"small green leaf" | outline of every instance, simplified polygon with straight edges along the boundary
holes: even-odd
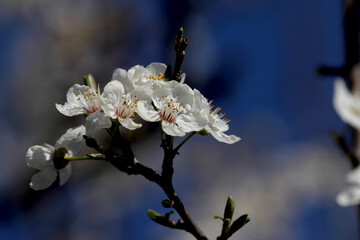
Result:
[[[221,219],[223,221],[225,220],[221,217],[219,216],[215,216],[212,218],[217,219]]]
[[[234,213],[235,207],[235,203],[230,195],[227,200],[227,201],[224,212],[224,219],[229,218],[231,222]]]
[[[90,74],[86,75],[84,77],[84,83],[85,85],[90,87],[94,89],[97,89],[96,81],[95,81],[94,77]]]
[[[235,233],[237,231],[245,225],[250,221],[250,217],[249,219],[248,214],[244,214],[234,221],[230,228],[230,230],[231,234]]]
[[[165,216],[164,216],[161,214],[156,212],[156,211],[149,209],[148,212],[148,216],[154,221],[158,223],[160,222],[158,221],[162,221],[166,219]]]
[[[178,31],[178,32],[175,39],[175,50],[177,50],[177,49],[183,40],[183,35],[184,31],[182,26]]]

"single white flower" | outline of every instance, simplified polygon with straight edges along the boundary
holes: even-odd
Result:
[[[83,114],[90,114],[94,113],[99,110],[101,110],[100,99],[100,91],[99,87],[95,89],[91,87],[83,85],[75,84],[68,90],[66,96],[67,102],[63,105],[56,103],[56,107],[60,113],[70,117]]]
[[[85,135],[92,136],[96,130],[111,127],[111,120],[107,117],[101,111],[101,103],[100,86],[96,89],[84,85],[74,84],[68,91],[66,96],[67,100],[64,105],[56,104],[56,107],[60,113],[70,117],[73,116],[85,114],[89,114],[86,119],[86,127],[87,131]]]
[[[206,124],[206,120],[201,115],[192,113],[191,109],[194,103],[194,94],[192,90],[188,85],[180,83],[176,81],[164,82],[159,81],[154,83],[153,82],[151,94],[153,104],[155,109],[150,105],[143,102],[138,102],[138,113],[144,120],[152,122],[161,121],[162,128],[165,133],[172,136],[184,136],[187,132],[198,131],[202,129]]]
[[[165,78],[165,71],[167,67],[166,65],[162,63],[155,62],[148,65],[145,69],[143,66],[137,65],[131,68],[127,71],[123,69],[119,68],[114,71],[112,78],[112,80],[116,80],[121,81],[123,85],[126,93],[132,91],[138,87],[141,87],[151,85],[155,82],[159,81],[164,82]],[[184,83],[186,75],[181,73],[181,79],[180,83]]]
[[[336,111],[342,120],[360,131],[360,95],[351,93],[347,87],[344,80],[341,78],[336,78],[334,85],[334,95],[333,104]]]
[[[137,88],[126,94],[123,84],[117,80],[113,80],[106,85],[102,97],[102,107],[106,115],[113,119],[117,119],[122,126],[130,130],[134,130],[141,127],[142,125],[134,121],[137,110],[137,105],[140,100],[146,104],[150,105],[150,88],[145,86]]]
[[[203,128],[209,133],[217,140],[224,143],[232,144],[242,139],[234,135],[228,135],[223,132],[227,132],[229,128],[228,123],[231,121],[223,116],[226,114],[220,113],[221,108],[218,107],[214,109],[214,105],[211,105],[212,101],[208,101],[197,89],[194,89],[195,103],[193,109],[193,111],[205,116],[206,116],[207,120],[207,125]]]
[[[339,193],[336,198],[337,203],[342,206],[351,206],[360,204],[360,167],[358,167],[349,173],[348,173],[346,177],[346,181],[351,185],[344,190]]]
[[[50,145],[46,144],[44,146],[36,145],[29,148],[26,155],[26,162],[28,166],[36,169],[40,171],[33,175],[31,180],[30,187],[36,190],[42,190],[50,186],[56,179],[59,173],[60,185],[63,185],[69,178],[71,174],[71,162],[66,162],[63,158],[61,163],[54,163],[54,155],[59,152],[64,155],[67,154],[70,156],[74,156],[78,154],[81,150],[85,144],[84,136],[86,131],[84,126],[82,125],[77,127],[68,129],[65,134],[60,137],[57,141],[54,147]]]

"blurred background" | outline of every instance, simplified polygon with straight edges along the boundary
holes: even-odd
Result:
[[[193,217],[210,239],[215,239],[221,228],[221,221],[212,219],[214,215],[222,215],[227,196],[232,195],[237,204],[235,217],[248,212],[251,222],[234,235],[232,239],[263,240],[356,240],[358,235],[356,207],[342,208],[335,203],[335,196],[345,185],[344,176],[352,167],[329,137],[330,129],[345,133],[349,131],[332,108],[333,78],[319,76],[315,70],[322,64],[337,66],[344,62],[343,0],[186,0],[182,1],[114,0],[49,1],[45,0],[0,0],[0,150],[1,154],[0,181],[0,239],[30,239],[111,240],[115,239],[168,240],[194,239],[188,233],[164,228],[152,222],[147,215],[148,208],[166,214],[160,202],[166,197],[160,189],[140,176],[127,176],[105,162],[75,162],[71,179],[62,188],[55,184],[47,190],[35,192],[28,185],[35,170],[25,166],[25,155],[28,147],[46,142],[52,145],[69,128],[85,122],[82,116],[69,118],[58,113],[54,103],[64,103],[67,89],[75,83],[82,83],[82,76],[91,72],[102,88],[110,80],[114,69],[120,67],[126,69],[138,64],[146,66],[152,62],[174,63],[173,43],[176,32],[183,25],[186,36],[190,41],[183,66],[187,84],[198,89],[224,111],[231,120],[229,133],[239,135],[243,140],[233,145],[221,144],[211,137],[194,136],[182,149],[175,162],[174,186]],[[156,169],[160,169],[162,158],[158,128],[154,125],[147,125],[137,133],[134,150],[139,160]]]

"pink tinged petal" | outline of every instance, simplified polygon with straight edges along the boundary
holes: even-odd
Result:
[[[60,137],[57,141],[55,145],[56,150],[57,149],[63,147],[65,148],[70,156],[74,156],[78,154],[81,151],[85,144],[85,140],[84,140],[83,136],[86,133],[85,126],[81,125],[80,126],[68,129],[65,134]]]
[[[180,84],[179,82],[175,81],[171,81],[166,83],[170,84],[169,85],[172,91],[172,96],[173,96],[178,99],[179,102],[193,106],[194,102],[194,94],[192,90],[188,85],[184,84]]]
[[[167,134],[171,136],[185,136],[185,132],[183,131],[182,130],[179,126],[174,123],[169,123],[165,121],[162,121],[161,124],[163,131]]]
[[[347,188],[338,194],[336,198],[337,203],[341,206],[347,207],[345,206],[351,206],[360,204],[360,186],[358,185],[354,186],[352,186]]]
[[[57,176],[57,172],[55,168],[51,167],[47,167],[49,168],[46,168],[33,175],[31,179],[30,187],[35,190],[42,190],[47,188],[55,181]]]
[[[71,163],[68,163],[64,168],[58,171],[59,173],[60,182],[60,186],[61,186],[65,183],[67,182],[71,175],[72,170],[72,166]]]
[[[340,117],[343,121],[358,129],[360,129],[360,96],[354,95],[349,91],[343,79],[339,78],[335,80],[334,86],[335,90],[333,102],[334,107],[336,111]]]
[[[150,73],[154,75],[158,75],[160,73],[164,74],[167,67],[164,63],[161,63],[156,62],[152,63],[145,68],[150,72]]]
[[[123,84],[120,81],[114,80],[110,82],[105,86],[104,91],[102,95],[103,98],[107,99],[111,99],[114,103],[118,102],[121,98],[124,92],[125,92]]]
[[[141,124],[136,123],[130,118],[125,118],[125,119],[118,117],[118,119],[121,125],[126,128],[130,130],[134,130],[141,127],[143,125]]]
[[[29,148],[26,154],[26,162],[28,166],[36,169],[40,170],[53,166],[52,157],[52,155],[55,149],[51,146],[42,146],[36,145]]]
[[[86,118],[86,135],[91,136],[98,130],[101,129],[106,128],[110,128],[112,123],[111,122],[110,117],[107,116],[107,115],[100,111],[98,111],[90,115]]]
[[[215,139],[221,142],[229,144],[232,144],[241,140],[242,139],[234,135],[228,135],[221,132],[213,131],[209,131]]]
[[[137,111],[136,111],[140,117],[146,121],[153,122],[160,121],[160,118],[158,112],[154,110],[152,106],[149,104],[145,102],[140,101],[137,105]]]

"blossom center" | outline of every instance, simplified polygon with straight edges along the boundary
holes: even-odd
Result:
[[[162,96],[159,100],[160,103],[159,114],[160,119],[165,121],[169,123],[172,123],[176,121],[177,117],[183,113],[184,108],[183,103],[179,103],[177,100],[172,97],[166,96]]]
[[[94,89],[90,87],[88,87],[84,89],[79,89],[78,87],[78,93],[74,94],[78,97],[77,100],[83,103],[83,106],[87,112],[89,114],[93,113],[99,110],[101,110],[101,107],[99,99],[100,97],[100,88],[99,85],[97,89]]]
[[[162,73],[160,73],[156,76],[155,76],[151,74],[149,75],[149,79],[155,81],[160,80],[164,80],[165,78],[164,74]]]
[[[209,113],[215,117],[215,118],[220,120],[224,122],[227,126],[228,124],[231,120],[226,118],[225,117],[226,113],[220,113],[218,112],[222,110],[220,109],[222,108],[218,107],[214,109],[215,106],[211,104],[214,101],[212,100],[208,102],[209,104]]]
[[[129,118],[133,118],[136,108],[138,100],[135,95],[129,94],[123,94],[118,104],[115,112],[117,116],[123,119]]]

